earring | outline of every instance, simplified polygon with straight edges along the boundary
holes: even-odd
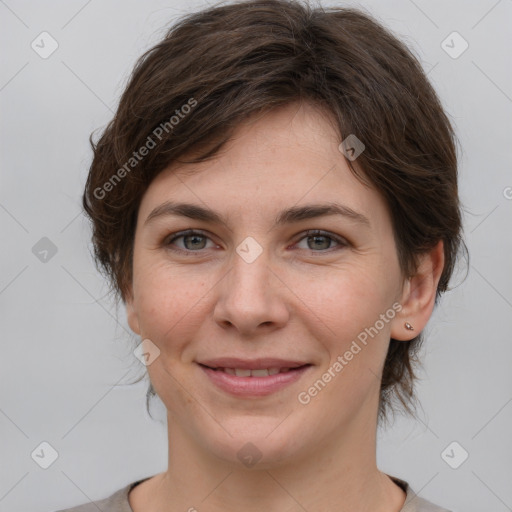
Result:
[[[411,331],[414,330],[413,326],[407,322],[405,322],[405,325],[404,323],[406,329],[411,330]]]

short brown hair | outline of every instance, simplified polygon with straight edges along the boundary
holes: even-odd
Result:
[[[250,0],[214,7],[186,16],[169,29],[164,39],[138,60],[115,115],[95,144],[91,138],[94,154],[83,197],[83,207],[92,221],[95,258],[98,268],[106,274],[117,297],[125,301],[131,285],[134,235],[140,199],[155,176],[169,165],[192,153],[197,157],[186,162],[201,162],[216,154],[245,118],[296,101],[308,101],[323,108],[339,133],[340,141],[354,133],[366,146],[356,161],[362,173],[349,164],[356,176],[377,188],[390,208],[400,266],[405,277],[414,274],[418,256],[443,241],[445,262],[435,299],[446,290],[461,246],[461,219],[457,185],[456,137],[449,120],[419,61],[406,46],[367,13],[351,8],[312,8],[305,2],[281,0]],[[379,412],[384,416],[393,396],[408,409],[413,400],[414,366],[422,334],[407,342],[391,339],[382,377]]]

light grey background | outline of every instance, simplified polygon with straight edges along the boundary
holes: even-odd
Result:
[[[127,385],[146,370],[131,352],[139,340],[129,334],[122,308],[119,312],[106,294],[107,288],[92,264],[89,227],[81,214],[80,199],[90,159],[88,134],[109,122],[136,58],[157,41],[176,16],[207,4],[196,1],[37,1],[0,0],[0,63],[1,147],[0,220],[2,237],[0,291],[2,342],[0,365],[0,512],[46,512],[105,497],[129,482],[166,470],[167,442],[165,424],[150,420],[144,408],[147,381]],[[406,479],[419,494],[457,512],[512,511],[512,340],[512,277],[511,264],[512,176],[511,172],[512,94],[511,37],[512,1],[369,0],[362,2],[335,2],[339,5],[362,5],[409,44],[420,57],[454,124],[464,150],[460,153],[460,193],[466,210],[465,237],[472,257],[468,278],[446,296],[429,323],[424,353],[425,369],[417,389],[422,405],[418,420],[398,418],[392,427],[379,433],[379,465],[386,472]],[[455,440],[470,456],[458,469],[451,469],[440,454]],[[60,45],[52,55],[43,60],[30,46],[46,30]],[[469,48],[455,60],[440,45],[455,30],[469,43]],[[47,469],[42,469],[30,455],[46,441],[58,452],[58,459]],[[57,246],[57,254],[42,263],[31,250],[43,236]],[[161,404],[155,401],[154,415],[163,420]],[[455,276],[454,285],[465,277],[463,270]],[[450,453],[452,460],[460,457],[460,448]]]

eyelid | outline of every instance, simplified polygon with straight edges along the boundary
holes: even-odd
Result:
[[[344,238],[324,230],[316,229],[309,229],[299,234],[298,237],[293,244],[294,245],[306,238],[313,236],[324,236],[333,240],[339,245],[336,247],[317,251],[309,249],[310,253],[326,254],[343,247],[349,246],[350,242]],[[180,238],[185,236],[200,235],[210,240],[215,243],[211,236],[207,232],[200,229],[190,229],[176,232],[164,238],[163,245],[166,246],[171,246],[171,243]],[[199,255],[206,249],[202,249],[195,251],[173,247],[171,250],[178,252],[189,254],[197,253]]]
[[[186,236],[199,235],[204,237],[215,243],[211,236],[207,232],[200,229],[187,229],[177,232],[173,233],[164,238],[163,243],[164,247],[171,246],[171,243],[178,239]],[[201,254],[204,249],[199,250],[195,251],[183,249],[176,247],[171,247],[173,251],[182,253],[191,254],[198,253],[196,254]]]
[[[329,248],[330,249],[316,251],[309,249],[309,252],[315,254],[324,254],[329,253],[342,247],[346,247],[351,244],[345,238],[325,230],[317,229],[309,229],[299,235],[299,238],[294,242],[294,246],[296,244],[305,238],[313,236],[323,236],[331,239],[335,241],[338,245],[337,247]]]

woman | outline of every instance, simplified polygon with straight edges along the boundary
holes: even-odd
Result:
[[[406,482],[379,471],[376,464],[376,425],[396,404],[412,410],[414,373],[412,363],[424,328],[441,293],[446,290],[461,245],[455,136],[439,101],[414,55],[398,40],[366,14],[353,9],[314,9],[294,1],[256,0],[212,8],[186,17],[138,61],[115,116],[96,144],[84,195],[84,208],[91,219],[96,259],[126,307],[129,326],[142,340],[139,353],[147,368],[152,387],[167,408],[169,448],[167,471],[130,484],[104,500],[70,509],[76,512],[93,510],[146,512],[263,510],[318,511],[426,512],[445,510],[415,495]]]

